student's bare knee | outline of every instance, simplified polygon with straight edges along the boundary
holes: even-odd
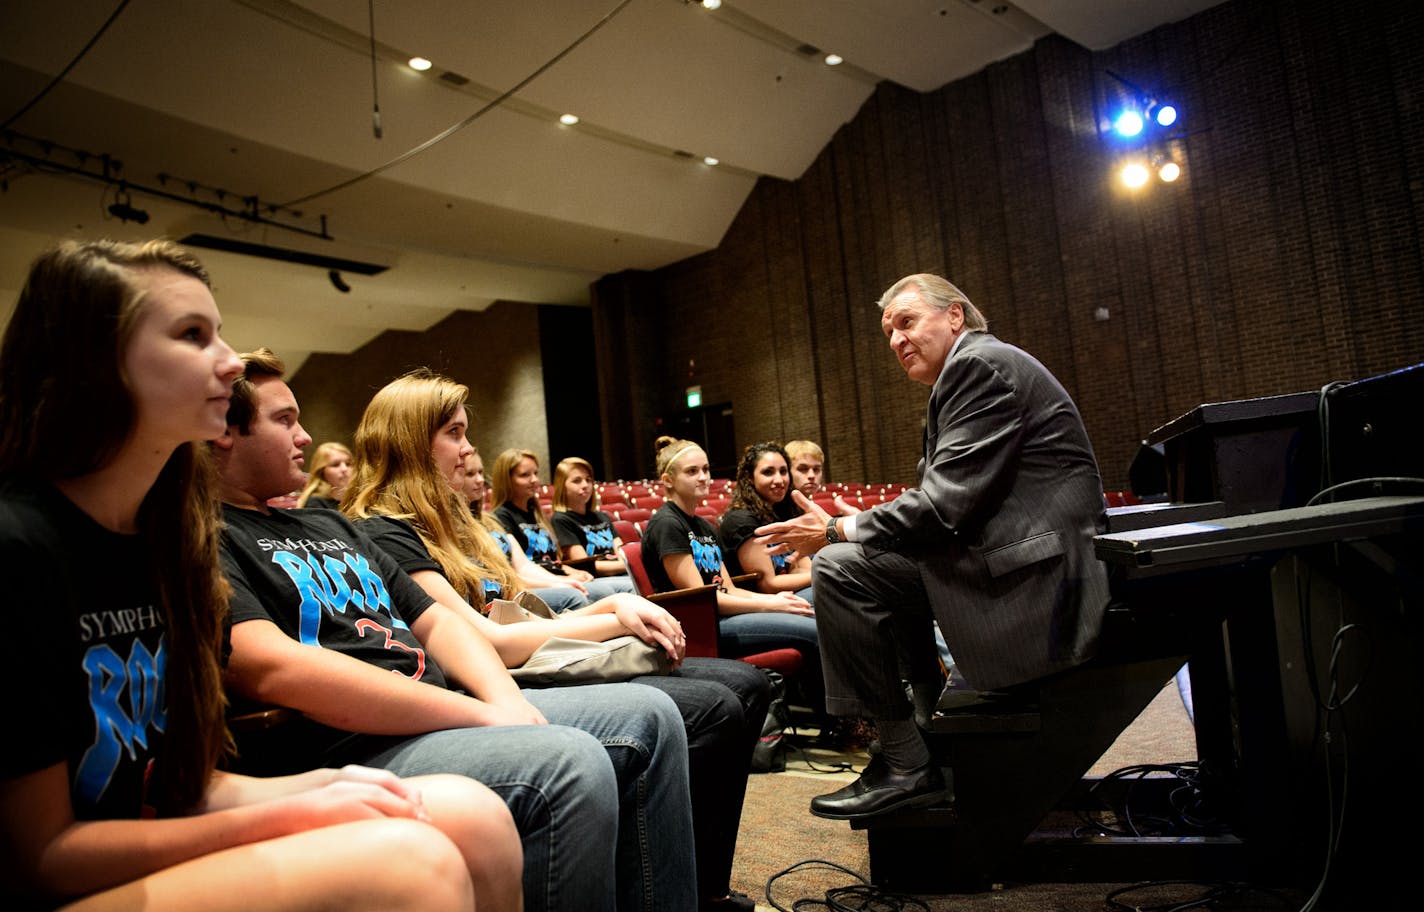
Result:
[[[343,862],[352,872],[379,871],[380,877],[362,878],[362,885],[370,890],[363,908],[401,910],[439,910],[445,912],[468,912],[474,908],[474,891],[465,857],[452,840],[434,826],[414,820],[386,819],[361,828],[353,843],[342,849],[351,853]]]

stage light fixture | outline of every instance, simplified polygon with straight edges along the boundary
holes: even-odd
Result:
[[[581,120],[578,116],[571,113],[564,113],[559,119],[561,123],[567,126],[577,125]]]
[[[417,71],[422,72],[429,70],[433,67],[433,62],[426,58],[416,56],[409,59],[408,64],[411,68]]]
[[[1181,176],[1181,168],[1175,161],[1168,161],[1159,165],[1158,172],[1159,179],[1163,182],[1170,183],[1175,181]]]
[[[115,193],[115,202],[107,207],[107,211],[122,222],[126,223],[131,221],[137,224],[145,224],[150,220],[150,215],[147,211],[131,206],[131,198],[127,190],[122,188]]]
[[[1114,122],[1114,129],[1121,137],[1130,138],[1138,136],[1144,128],[1144,122],[1142,117],[1138,112],[1130,110],[1122,112]]]
[[[1178,109],[1172,104],[1153,101],[1148,107],[1148,116],[1160,126],[1167,127],[1175,123],[1178,118]]]
[[[1149,179],[1150,173],[1147,167],[1139,162],[1133,162],[1124,166],[1119,174],[1124,185],[1131,189],[1136,189],[1145,185]]]

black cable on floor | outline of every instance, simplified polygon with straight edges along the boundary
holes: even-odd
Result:
[[[929,907],[917,898],[907,895],[884,891],[874,887],[856,872],[837,864],[819,859],[810,859],[795,864],[771,876],[765,886],[767,902],[779,912],[800,912],[814,908],[827,909],[833,912],[907,912],[911,910],[929,912]],[[804,897],[793,901],[789,908],[778,903],[773,896],[772,886],[781,878],[809,866],[820,866],[841,872],[855,879],[857,884],[832,888],[826,891],[823,899]]]
[[[1086,831],[1126,837],[1193,835],[1218,835],[1228,831],[1228,827],[1209,812],[1211,784],[1209,776],[1198,760],[1177,763],[1132,765],[1113,771],[1093,785],[1088,794],[1099,801],[1101,811],[1113,815],[1113,820],[1102,820],[1091,815],[1095,812],[1082,809],[1078,810],[1079,826],[1073,835],[1081,835]],[[1150,813],[1154,808],[1143,809],[1140,797],[1134,806],[1135,788],[1152,773],[1168,773],[1181,784],[1168,794],[1170,817]],[[1127,789],[1119,806],[1115,806],[1102,797],[1099,788],[1116,781],[1127,781]]]

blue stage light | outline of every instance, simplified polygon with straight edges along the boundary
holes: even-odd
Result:
[[[1165,127],[1172,125],[1177,120],[1178,112],[1174,105],[1168,104],[1161,104],[1156,107],[1153,113],[1154,118],[1159,125]]]
[[[1134,111],[1126,111],[1120,115],[1114,123],[1114,129],[1121,136],[1129,138],[1137,136],[1142,132],[1144,125],[1141,115]]]

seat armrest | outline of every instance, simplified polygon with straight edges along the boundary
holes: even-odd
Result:
[[[718,657],[717,586],[704,586],[653,594],[647,598],[667,611],[682,625],[686,641],[686,655],[693,657]]]

